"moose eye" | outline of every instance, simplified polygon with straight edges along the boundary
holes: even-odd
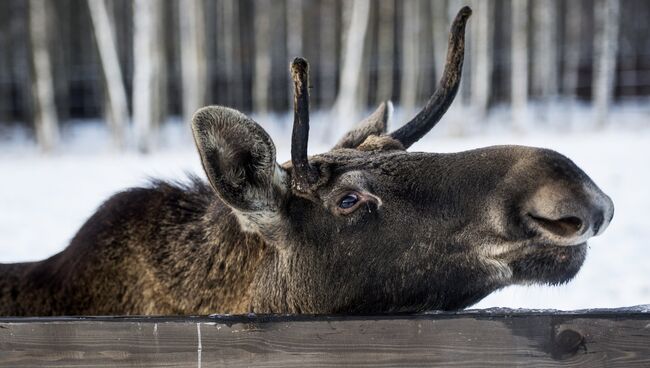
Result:
[[[359,199],[358,195],[357,195],[353,193],[348,193],[350,194],[346,194],[343,198],[342,197],[339,203],[339,207],[343,209],[348,209],[352,207],[357,203],[358,203]]]

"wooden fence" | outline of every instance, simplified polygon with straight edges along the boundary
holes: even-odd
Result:
[[[0,318],[0,367],[95,367],[99,366],[176,367],[309,367],[313,366],[344,367],[378,367],[467,366],[488,367],[523,366],[650,367],[650,310],[638,308],[623,310],[599,310],[568,312],[542,311],[488,310],[412,315],[354,316],[253,316],[177,317]]]

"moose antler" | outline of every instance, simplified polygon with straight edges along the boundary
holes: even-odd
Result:
[[[465,29],[466,23],[473,11],[465,5],[458,13],[452,24],[450,32],[446,62],[442,76],[434,93],[427,103],[423,110],[418,113],[413,119],[399,129],[390,134],[391,137],[401,142],[405,149],[416,142],[432,129],[441,118],[451,104],[458,90],[462,72],[462,68],[464,56],[465,38]]]
[[[292,135],[291,158],[294,172],[292,185],[294,189],[299,192],[306,193],[310,191],[310,186],[318,181],[318,172],[314,167],[309,164],[307,153],[309,130],[309,64],[305,59],[298,57],[293,60],[290,67],[294,88],[294,119]]]

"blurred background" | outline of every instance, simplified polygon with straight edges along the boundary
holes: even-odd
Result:
[[[432,133],[414,146],[413,150],[450,152],[497,144],[522,144],[553,148],[575,160],[614,201],[617,215],[605,234],[593,240],[588,258],[576,280],[562,287],[510,287],[483,300],[477,307],[502,306],[572,309],[650,304],[650,215],[650,31],[650,2],[643,0],[230,0],[5,0],[0,2],[0,262],[34,261],[61,251],[84,221],[110,195],[128,186],[145,185],[149,176],[183,181],[188,172],[202,174],[188,125],[192,113],[202,105],[217,104],[236,108],[254,117],[272,136],[278,149],[278,162],[289,159],[292,100],[288,67],[294,56],[304,56],[310,61],[312,125],[310,153],[324,152],[346,131],[383,100],[392,99],[396,108],[391,130],[408,120],[429,98],[443,69],[450,23],[462,5],[470,5],[474,12],[468,23],[466,56],[461,89],[451,109]]]

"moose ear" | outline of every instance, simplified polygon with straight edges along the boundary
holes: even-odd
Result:
[[[200,109],[194,115],[192,121],[193,136],[200,155],[203,167],[210,183],[221,199],[235,209],[244,212],[275,211],[283,194],[289,189],[286,172],[276,163],[276,153],[274,144],[265,130],[245,115],[233,109],[217,106],[209,106]]]
[[[359,123],[357,127],[347,133],[332,149],[351,148],[355,148],[365,141],[368,136],[373,135],[380,135],[386,132],[387,126],[392,114],[393,108],[391,101],[386,101],[381,103],[377,109],[369,116],[360,123]]]

